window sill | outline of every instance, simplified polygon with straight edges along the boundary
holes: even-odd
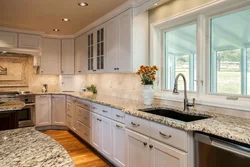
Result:
[[[240,98],[237,100],[228,100],[227,101],[226,96],[210,95],[203,95],[199,97],[198,97],[196,93],[188,93],[188,98],[190,102],[194,97],[196,101],[195,102],[196,104],[208,106],[215,107],[225,108],[239,110],[246,111],[250,111],[250,99],[244,98]],[[172,92],[162,91],[155,93],[155,98],[159,99],[172,101],[179,102],[183,102],[184,98],[184,93],[182,92],[181,91],[179,95],[173,95]]]

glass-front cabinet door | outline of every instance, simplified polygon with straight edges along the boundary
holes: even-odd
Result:
[[[90,33],[89,35],[88,33],[88,71],[93,71],[94,69],[94,33]]]
[[[86,73],[99,73],[104,71],[105,67],[105,29],[104,25],[102,25],[91,31],[87,33],[88,43],[88,49],[87,70],[88,72]]]

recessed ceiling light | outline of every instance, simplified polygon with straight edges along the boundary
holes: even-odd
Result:
[[[157,3],[153,4],[156,6],[159,4]]]
[[[63,21],[67,22],[71,20],[68,18],[63,18],[62,21]]]
[[[53,31],[57,32],[61,30],[58,29],[53,29]]]
[[[78,3],[78,5],[82,7],[88,6],[88,3],[82,2]]]

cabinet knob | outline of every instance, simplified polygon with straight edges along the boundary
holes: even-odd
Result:
[[[149,145],[149,148],[152,149],[153,147],[153,145]]]
[[[147,143],[145,142],[143,142],[144,146],[147,146]]]
[[[40,72],[43,73],[43,71]]]
[[[116,69],[119,70],[119,68]]]
[[[60,72],[63,73],[63,72],[64,71]]]
[[[81,73],[81,71],[77,71],[80,73]]]

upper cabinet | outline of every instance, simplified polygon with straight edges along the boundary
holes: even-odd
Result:
[[[41,49],[41,37],[37,35],[22,34],[18,34],[18,44],[19,48],[32,49]]]
[[[60,74],[61,72],[61,51],[61,41],[60,39],[44,38],[43,39],[43,46],[42,51],[41,62],[40,73],[43,74]]]
[[[87,52],[87,35],[85,34],[80,36],[75,39],[75,74],[82,74],[86,72],[87,68],[87,60],[84,59],[86,58],[88,53]]]
[[[74,66],[74,39],[63,39],[62,42],[62,53],[61,58],[62,56],[61,67],[61,73],[64,74],[74,74],[75,71]]]
[[[13,48],[17,47],[17,33],[12,32],[0,31],[0,47],[8,47]]]
[[[100,26],[99,26],[93,30],[89,31],[86,35],[87,35],[87,55],[84,60],[87,61],[87,73],[98,73],[105,72],[106,50],[105,45],[106,41],[105,32],[105,26],[104,24]]]
[[[146,12],[143,13],[134,17],[133,18],[133,13],[132,9],[130,9],[112,19],[106,23],[106,43],[107,49],[106,60],[107,58],[106,64],[106,68],[107,66],[106,72],[117,72],[128,73],[137,71],[137,70],[141,64],[147,64],[148,54],[148,13]]]

